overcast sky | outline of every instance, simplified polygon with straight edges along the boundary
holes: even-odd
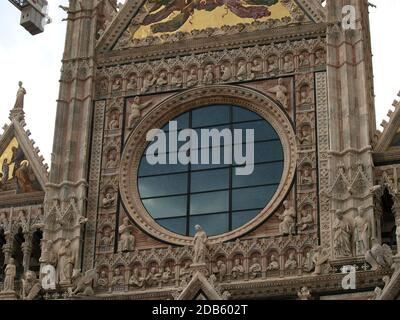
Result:
[[[25,103],[26,121],[36,143],[40,148],[45,159],[49,162],[51,153],[57,100],[62,56],[64,45],[66,22],[60,21],[67,16],[65,12],[58,8],[59,4],[68,5],[68,0],[50,0],[49,13],[54,22],[47,26],[44,33],[32,36],[19,25],[20,12],[7,1],[2,0],[0,4],[0,88],[1,100],[0,127],[9,122],[8,118],[9,112],[14,103],[19,80],[23,81],[27,92]],[[400,19],[398,18],[400,10],[400,0],[371,0],[370,2],[378,6],[371,9],[371,25],[374,59],[375,86],[377,117],[378,127],[386,115],[400,89],[400,39]]]

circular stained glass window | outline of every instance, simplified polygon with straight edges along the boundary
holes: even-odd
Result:
[[[158,224],[175,233],[187,236],[194,236],[194,226],[199,223],[209,236],[225,233],[240,227],[254,218],[265,208],[276,192],[281,181],[284,165],[284,154],[280,139],[274,128],[264,119],[257,114],[244,108],[231,105],[214,105],[194,109],[182,114],[169,122],[162,130],[163,136],[157,136],[149,143],[140,163],[138,175],[138,188],[142,202],[147,211]],[[214,143],[213,136],[210,132],[219,133],[219,145]],[[151,153],[154,159],[148,160]],[[190,159],[190,161],[179,161],[183,159]],[[186,140],[181,138],[186,135]]]

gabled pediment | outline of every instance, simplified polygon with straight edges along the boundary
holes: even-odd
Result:
[[[191,280],[185,288],[177,298],[176,300],[223,300],[223,298],[217,291],[211,282],[204,276],[202,272],[198,271],[194,275]]]
[[[39,195],[44,193],[45,187],[48,181],[47,165],[43,164],[44,158],[38,154],[39,149],[34,147],[34,142],[29,138],[30,132],[25,130],[21,122],[13,118],[10,124],[4,126],[4,132],[0,138],[0,170],[1,174],[0,185],[0,202],[5,203],[9,200],[11,201],[20,197],[26,199],[30,197],[34,198]]]
[[[325,21],[325,10],[317,0],[248,0],[240,1],[204,0],[200,1],[174,0],[128,0],[114,17],[100,37],[96,48],[102,52],[169,43],[198,38],[216,37],[261,30],[267,30],[288,25],[306,23],[319,23]]]

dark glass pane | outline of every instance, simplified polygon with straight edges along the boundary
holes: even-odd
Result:
[[[229,231],[229,218],[227,212],[222,214],[215,214],[207,215],[191,216],[189,219],[189,232],[192,237],[195,233],[194,225],[200,224],[207,234],[207,235],[211,236],[224,233]]]
[[[188,171],[188,166],[186,165],[178,164],[164,164],[166,165],[159,164],[153,165],[149,164],[146,158],[147,157],[143,157],[141,161],[140,167],[139,170],[139,176],[144,176],[155,175],[172,173],[183,172]],[[167,159],[166,158],[167,162],[168,163],[168,157]]]
[[[254,131],[254,140],[252,139],[249,141],[260,141],[265,140],[278,139],[279,138],[276,132],[270,124],[263,120],[259,120],[261,121],[248,122],[244,123],[237,123],[233,125],[234,130],[235,129],[239,129],[243,130],[242,133],[242,142],[246,142],[246,129],[253,129]]]
[[[168,230],[176,233],[185,235],[186,233],[186,224],[187,218],[185,217],[183,218],[178,218],[160,219],[156,220],[156,222]]]
[[[189,112],[187,112],[183,114],[174,119],[170,120],[172,121],[176,121],[177,123],[177,129],[179,130],[189,128]],[[169,122],[161,129],[164,131],[169,131]]]
[[[188,173],[182,174],[176,174],[164,176],[149,177],[139,178],[139,191],[142,198],[156,197],[163,196],[180,194],[187,193],[187,187]]]
[[[275,161],[284,160],[284,157],[282,145],[280,141],[278,140],[274,140],[276,141],[260,142],[255,143],[254,148],[254,153],[255,163],[264,162],[268,162]]]
[[[154,219],[160,218],[164,218],[182,216],[186,216],[187,206],[186,207],[187,200],[187,196],[173,196],[175,197],[158,198],[148,199],[142,200],[143,203],[147,210],[151,215]]]
[[[233,107],[233,122],[249,121],[254,120],[258,120],[262,119],[260,116],[253,112],[249,111],[246,109],[238,107]]]
[[[211,170],[196,172],[192,172],[191,177],[191,192],[197,192],[217,190],[225,189],[229,189],[229,169],[221,169],[219,170]]]
[[[198,194],[192,194],[190,200],[190,214],[194,215],[199,214],[212,213],[228,211],[229,209],[229,191],[220,191],[218,192],[214,192]]]
[[[221,105],[219,106],[215,106],[199,108],[192,111],[192,126],[193,128],[206,126],[222,124],[229,123],[230,119],[230,106],[225,106]]]
[[[242,226],[257,216],[261,211],[262,210],[250,210],[248,211],[241,211],[233,212],[232,215],[232,229],[234,229],[238,228]]]
[[[232,154],[232,146],[222,146],[220,147],[212,148],[208,149],[208,158],[205,154],[203,157],[202,152],[207,149],[203,149],[199,150],[198,155],[199,163],[203,164],[192,164],[192,171],[210,169],[215,169],[229,166],[233,163]],[[216,157],[219,153],[219,159]],[[227,157],[224,157],[226,153]],[[209,164],[204,164],[207,163]]]
[[[249,175],[237,175],[236,171],[237,167],[233,169],[232,173],[233,185],[232,183],[233,188],[243,187],[250,186],[268,184],[279,184],[281,179],[283,167],[283,161],[278,163],[273,163],[254,165],[253,173]]]
[[[216,147],[226,145],[231,145],[233,142],[233,134],[230,125],[223,125],[221,126],[213,126],[206,128],[203,125],[202,128],[194,129],[196,132],[199,140],[199,144],[198,148],[212,147]]]
[[[272,186],[250,188],[236,189],[232,191],[232,210],[244,210],[256,208],[263,208],[270,200],[276,191],[277,185]]]

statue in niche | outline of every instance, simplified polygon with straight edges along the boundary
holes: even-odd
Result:
[[[299,57],[299,66],[302,67],[306,67],[310,65],[309,55],[308,52],[307,52],[304,51],[300,53],[298,59]]]
[[[106,192],[103,197],[102,202],[104,208],[108,208],[115,204],[116,198],[116,196],[113,188],[108,188]]]
[[[314,269],[314,265],[312,257],[312,251],[308,251],[305,256],[304,258],[303,269],[306,272],[310,272]]]
[[[268,271],[275,271],[280,269],[280,266],[277,258],[273,253],[270,258],[270,262],[268,267],[267,268]]]
[[[213,67],[212,65],[207,65],[205,68],[203,78],[203,83],[206,84],[212,84],[214,80]]]
[[[42,289],[40,284],[34,271],[27,271],[23,280],[22,281],[23,286],[22,295],[23,300],[34,300],[39,294],[41,289]]]
[[[148,274],[146,278],[146,283],[148,286],[152,286],[156,284],[161,277],[161,275],[158,271],[157,267],[153,266],[151,266]]]
[[[322,49],[315,51],[315,64],[316,66],[321,65],[323,65],[325,62],[326,58],[325,51]]]
[[[98,276],[96,270],[97,269],[89,269],[91,270],[87,270],[84,274],[80,271],[73,275],[73,280],[74,284],[73,289],[71,293],[72,296],[92,296],[94,295],[94,291],[93,286],[97,281]]]
[[[112,91],[117,91],[121,90],[122,86],[122,79],[118,77],[114,79],[112,86]]]
[[[305,145],[311,145],[312,143],[311,127],[309,125],[305,125],[301,127],[300,136],[299,138],[300,144]]]
[[[284,84],[282,78],[280,78],[278,79],[278,83],[277,85],[272,87],[272,88],[267,89],[267,93],[268,92],[275,95],[276,100],[286,109],[288,109],[288,97],[287,99],[288,90]]]
[[[312,185],[313,183],[312,170],[310,166],[308,165],[306,165],[303,167],[301,179],[301,183],[304,185]]]
[[[53,241],[49,240],[42,239],[41,241],[42,253],[39,262],[56,266],[57,262],[57,256],[53,248]]]
[[[16,99],[13,109],[14,110],[23,110],[24,104],[24,98],[26,94],[26,91],[24,87],[23,88],[23,84],[20,80],[18,84],[19,87],[17,92]]]
[[[221,80],[225,81],[229,81],[231,79],[232,75],[231,69],[229,64],[227,62],[226,64],[222,64],[220,68],[221,70]]]
[[[115,112],[111,114],[110,119],[108,125],[108,129],[111,130],[118,129],[119,127],[119,116],[118,112]]]
[[[113,148],[109,150],[107,157],[106,167],[109,168],[116,168],[118,163],[117,156],[117,150],[114,148]]]
[[[163,271],[161,275],[161,279],[162,283],[166,284],[167,283],[173,278],[173,273],[170,267],[168,266],[166,266]]]
[[[100,240],[100,245],[103,246],[110,246],[112,245],[113,237],[109,228],[105,228],[103,231],[103,235],[101,239]]]
[[[100,273],[100,275],[97,281],[97,287],[104,290],[105,289],[107,288],[109,284],[108,273],[104,270],[103,269]]]
[[[247,76],[247,69],[246,62],[242,60],[238,62],[238,67],[236,75],[236,78],[241,81],[246,80]]]
[[[141,278],[138,266],[137,268],[136,266],[133,270],[128,282],[129,285],[134,287],[141,288],[143,287],[144,283],[143,279],[141,279]]]
[[[180,69],[176,69],[172,76],[171,81],[171,85],[175,87],[181,87],[183,82],[182,71]]]
[[[123,224],[119,227],[119,233],[120,237],[119,244],[119,251],[121,252],[130,251],[134,249],[135,243],[135,237],[132,235],[133,227],[129,222],[129,218],[125,217],[123,220]]]
[[[244,273],[244,268],[243,266],[240,258],[236,258],[234,261],[234,266],[233,266],[231,274],[233,279],[237,279],[243,277]]]
[[[261,275],[262,268],[258,258],[257,257],[253,257],[251,264],[249,268],[249,272],[250,278],[254,279],[260,275]]]
[[[187,79],[187,85],[188,87],[192,87],[198,84],[198,76],[197,69],[195,68],[191,68],[190,72]]]
[[[218,260],[216,266],[216,270],[213,272],[218,275],[219,280],[221,283],[224,279],[227,273],[227,267],[223,260]]]
[[[303,207],[301,214],[301,217],[298,223],[298,227],[300,231],[305,231],[309,229],[313,226],[313,221],[312,208],[310,207]]]
[[[306,85],[305,85],[300,88],[300,104],[306,104],[311,103],[311,98],[309,90],[309,87]]]
[[[294,70],[294,66],[293,55],[291,54],[286,54],[284,57],[284,63],[283,68],[285,72],[292,72]]]
[[[373,271],[381,269],[387,267],[391,267],[393,264],[393,258],[392,249],[386,244],[381,245],[378,241],[378,240],[373,238],[372,241],[372,245],[371,249],[367,250],[365,254],[365,258],[366,262],[370,264],[372,268]]]
[[[294,234],[295,232],[295,222],[296,214],[295,209],[291,206],[287,200],[283,203],[284,208],[284,212],[281,214],[277,214],[279,219],[283,221],[279,224],[279,230],[282,236],[283,235],[287,235]]]
[[[192,264],[188,261],[186,261],[183,267],[181,267],[179,271],[180,285],[183,286],[187,285],[188,281],[189,282],[191,275],[190,264]]]
[[[263,70],[262,61],[260,58],[255,58],[252,63],[252,65],[250,69],[251,73],[250,75],[250,79],[255,79],[258,74],[262,73]]]
[[[285,263],[285,270],[295,270],[298,266],[298,265],[297,261],[295,257],[295,253],[291,251],[286,262]]]
[[[119,267],[118,267],[116,268],[115,268],[111,283],[112,287],[123,285],[125,284],[124,276],[121,271]]]
[[[130,114],[128,120],[128,128],[132,129],[137,119],[141,117],[141,111],[151,105],[152,101],[151,100],[144,103],[141,103],[140,97],[136,96],[137,97],[134,97],[133,101],[130,105]]]
[[[18,224],[21,228],[23,233],[28,232],[29,228],[28,218],[27,220],[26,214],[24,210],[19,210],[18,213],[17,222]]]
[[[337,210],[335,213],[336,218],[334,223],[333,230],[334,231],[333,244],[335,255],[337,257],[346,257],[351,256],[352,252],[351,245],[352,230],[350,222],[345,218],[342,210]]]
[[[165,71],[161,71],[156,81],[156,85],[160,87],[167,85],[168,83],[167,73]]]
[[[277,56],[273,55],[271,56],[269,56],[267,60],[268,64],[268,73],[273,73],[279,70],[279,67],[278,60]]]
[[[365,255],[366,251],[370,250],[370,240],[372,235],[371,232],[371,224],[369,219],[366,214],[366,210],[360,207],[358,210],[358,216],[356,216],[354,220],[355,226],[354,231],[354,235],[356,246],[356,251],[357,255]]]
[[[151,73],[148,73],[144,78],[143,80],[142,93],[146,93],[154,84],[156,81],[156,80]]]
[[[326,251],[325,253],[324,250],[322,246],[318,246],[313,252],[312,257],[312,261],[314,266],[314,270],[313,274],[315,275],[319,275],[322,273],[327,273],[329,269],[329,255]]]
[[[193,243],[194,254],[193,259],[193,264],[204,264],[206,261],[206,256],[207,244],[208,238],[205,231],[204,231],[200,225],[196,225],[195,228],[196,232],[194,236]]]
[[[12,259],[11,257],[9,260],[9,262],[6,266],[4,272],[5,277],[4,279],[4,283],[3,292],[14,292],[14,282],[16,274],[16,268],[13,257]]]
[[[73,271],[74,266],[75,262],[75,258],[71,247],[71,243],[70,240],[66,239],[67,240],[64,240],[59,250],[58,255],[58,266],[59,280],[61,284],[70,284],[71,282]]]
[[[127,90],[136,90],[137,88],[137,86],[136,75],[131,75],[127,83]]]

